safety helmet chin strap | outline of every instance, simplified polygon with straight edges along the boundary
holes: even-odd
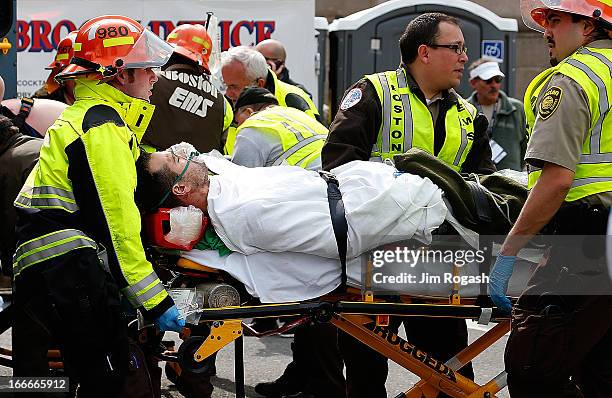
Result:
[[[85,68],[89,70],[84,72],[92,73],[96,72],[101,74],[103,78],[107,78],[112,77],[117,74],[119,69],[123,64],[123,60],[119,59],[115,62],[115,66],[103,66],[97,63],[78,57],[73,57],[70,62],[71,63]]]

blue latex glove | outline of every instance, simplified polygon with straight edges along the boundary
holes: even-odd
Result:
[[[159,317],[155,321],[155,326],[161,331],[170,331],[181,332],[183,327],[185,326],[185,319],[179,319],[180,314],[176,306],[174,305],[168,309]]]
[[[500,309],[510,314],[513,305],[506,295],[508,284],[514,268],[517,258],[516,256],[507,256],[499,254],[489,276],[489,294],[494,304]]]

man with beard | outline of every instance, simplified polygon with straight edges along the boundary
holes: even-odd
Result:
[[[505,359],[509,390],[512,397],[612,397],[612,319],[608,315],[612,310],[612,289],[606,264],[604,239],[612,194],[612,123],[609,94],[612,89],[612,39],[612,7],[609,1],[539,0],[521,0],[522,19],[528,27],[543,33],[549,47],[549,54],[552,67],[539,74],[528,87],[525,96],[525,111],[530,137],[525,158],[528,165],[530,194],[515,224],[505,240],[490,275],[489,289],[492,299],[498,307],[512,313],[512,329],[506,346]],[[546,264],[537,268],[514,308],[505,293],[519,252],[533,236],[542,231],[552,235]]]

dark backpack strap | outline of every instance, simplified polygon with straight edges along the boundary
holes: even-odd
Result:
[[[5,116],[9,118],[14,126],[18,128],[21,134],[37,138],[42,138],[42,135],[33,128],[27,124],[26,120],[30,113],[32,109],[34,102],[32,98],[25,97],[21,99],[21,104],[19,112],[16,115],[12,113],[12,111],[4,106],[0,106],[0,113]]]
[[[21,105],[18,113],[12,118],[13,124],[17,127],[22,131],[25,124],[25,121],[29,115],[32,109],[34,102],[32,98],[25,97],[21,99]]]
[[[21,100],[21,106],[19,111],[19,115],[23,114],[24,115],[24,119],[28,117],[33,107],[34,103],[34,98],[24,97]]]
[[[333,174],[323,171],[318,172],[327,183],[327,191],[331,220],[334,233],[338,249],[339,257],[341,265],[341,289],[345,289],[347,281],[346,259],[347,249],[347,242],[348,224],[346,219],[344,206],[341,193],[339,189],[339,182]]]

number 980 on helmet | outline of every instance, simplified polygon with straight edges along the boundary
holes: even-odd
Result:
[[[129,17],[121,16],[99,16],[88,21],[78,30],[73,46],[73,56],[68,66],[56,76],[57,81],[82,76],[92,79],[108,79],[114,76],[121,70],[141,68],[160,67],[168,61],[173,50],[170,45]]]

